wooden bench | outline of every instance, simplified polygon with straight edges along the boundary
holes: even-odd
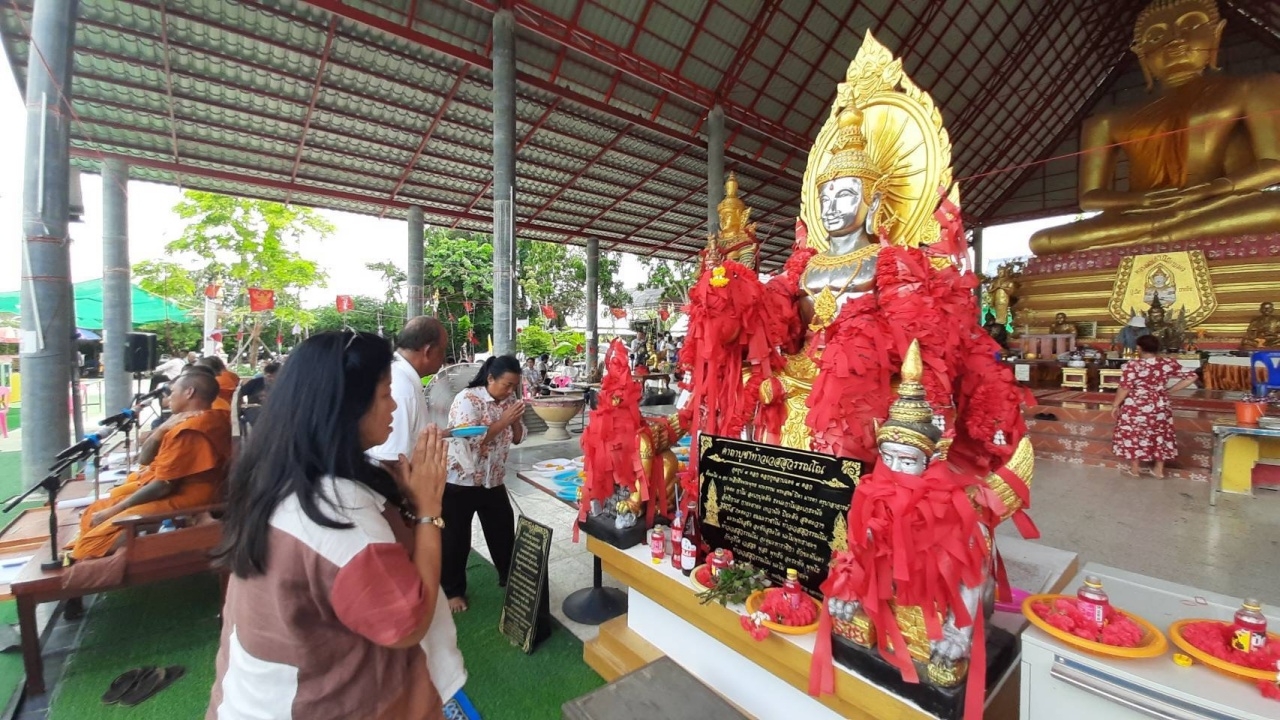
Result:
[[[219,504],[165,513],[142,516],[126,515],[115,518],[114,523],[125,530],[125,544],[118,552],[125,554],[126,561],[122,580],[94,587],[63,587],[69,568],[45,570],[40,565],[50,558],[50,543],[58,543],[60,538],[53,538],[34,554],[11,584],[11,591],[16,601],[26,677],[26,692],[32,696],[45,693],[40,634],[36,619],[36,609],[39,604],[78,598],[84,595],[143,585],[213,570],[210,552],[222,541],[222,523],[216,519],[162,533],[156,532],[164,520],[194,519],[206,514],[213,515],[223,510]],[[72,537],[78,525],[68,523],[59,527],[59,537]]]

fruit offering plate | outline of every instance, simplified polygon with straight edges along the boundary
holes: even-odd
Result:
[[[1183,631],[1188,625],[1205,622],[1223,626],[1231,625],[1231,622],[1201,618],[1190,618],[1177,621],[1169,627],[1169,635],[1175,645],[1196,660],[1216,670],[1242,679],[1274,681],[1277,679],[1277,668],[1259,669],[1225,660],[1195,646],[1184,636]],[[1280,646],[1280,635],[1268,632],[1268,647]]]
[[[792,626],[779,623],[768,620],[764,620],[761,624],[770,630],[781,634],[794,635],[802,635],[816,632],[819,625],[818,621],[802,626]],[[765,599],[765,593],[773,591],[782,592],[782,588],[765,588],[767,589],[754,592],[747,598],[745,605],[747,614],[753,614],[759,610]],[[806,594],[804,598],[816,605],[814,618],[820,614],[822,607],[821,602]]]
[[[1076,601],[1075,596],[1052,594],[1038,594],[1027,597],[1022,604],[1022,613],[1033,625],[1066,644],[1095,654],[1112,657],[1133,659],[1157,657],[1166,651],[1168,643],[1165,637],[1158,628],[1140,616],[1117,608],[1112,609],[1134,622],[1142,632],[1142,637],[1137,646],[1133,647],[1118,646],[1086,639],[1052,625],[1033,610],[1033,605],[1040,603],[1052,605],[1059,600]]]

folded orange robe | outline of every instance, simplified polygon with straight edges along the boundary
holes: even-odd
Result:
[[[196,507],[220,501],[231,454],[230,418],[225,410],[210,409],[184,421],[169,431],[163,440],[153,463],[130,476],[128,481],[112,490],[108,498],[100,499],[87,507],[80,518],[80,535],[70,546],[72,558],[78,560],[103,557],[111,553],[121,532],[111,520],[91,528],[90,523],[94,514],[122,502],[147,484],[154,482],[170,482],[174,491],[161,499],[133,506],[120,515],[127,516],[169,512]]]
[[[229,370],[224,370],[217,378],[220,390],[219,394],[219,398],[225,401],[229,404],[236,390],[239,386],[240,380],[239,376]]]

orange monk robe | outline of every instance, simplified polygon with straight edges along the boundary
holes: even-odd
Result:
[[[111,553],[122,531],[110,520],[90,528],[92,516],[123,501],[149,482],[169,482],[174,484],[173,492],[161,499],[133,506],[115,517],[170,512],[220,502],[231,455],[230,417],[226,411],[210,409],[180,423],[166,434],[152,463],[129,477],[128,481],[112,490],[109,497],[98,500],[87,507],[80,519],[80,535],[70,546],[72,557],[77,560],[102,557]]]
[[[234,394],[240,384],[240,380],[239,376],[229,370],[224,370],[217,378],[220,390],[219,394],[219,398],[227,402],[228,408]]]

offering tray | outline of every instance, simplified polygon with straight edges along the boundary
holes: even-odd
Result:
[[[1168,646],[1166,638],[1156,626],[1138,615],[1116,608],[1112,609],[1136,623],[1143,632],[1142,642],[1136,647],[1126,647],[1111,645],[1085,639],[1055,627],[1037,615],[1032,609],[1033,604],[1043,602],[1051,605],[1058,599],[1075,600],[1074,596],[1057,594],[1038,594],[1027,597],[1022,603],[1022,614],[1035,626],[1058,640],[1071,646],[1094,654],[1111,657],[1133,659],[1157,657],[1165,652]]]
[[[1185,639],[1182,634],[1182,629],[1187,625],[1200,622],[1210,622],[1221,625],[1226,625],[1231,623],[1207,618],[1188,618],[1173,623],[1169,628],[1169,635],[1175,645],[1196,660],[1220,672],[1243,679],[1275,681],[1278,674],[1277,669],[1263,670],[1236,664],[1216,657],[1209,653],[1197,648]],[[1268,632],[1268,643],[1280,643],[1280,635]]]
[[[695,567],[688,577],[689,582],[698,592],[705,592],[714,589],[714,584],[709,585],[705,584],[699,580],[699,575],[710,578],[709,570],[710,566],[704,563]]]
[[[790,635],[803,635],[816,632],[820,624],[816,621],[811,624],[803,626],[791,626],[778,623],[769,620],[765,620],[760,623],[770,630],[778,633]],[[768,588],[752,593],[745,602],[745,607],[748,614],[753,614],[760,609],[764,599],[764,594],[770,590],[779,588]],[[814,603],[819,614],[822,608],[820,602],[810,596],[804,595],[808,600]]]

